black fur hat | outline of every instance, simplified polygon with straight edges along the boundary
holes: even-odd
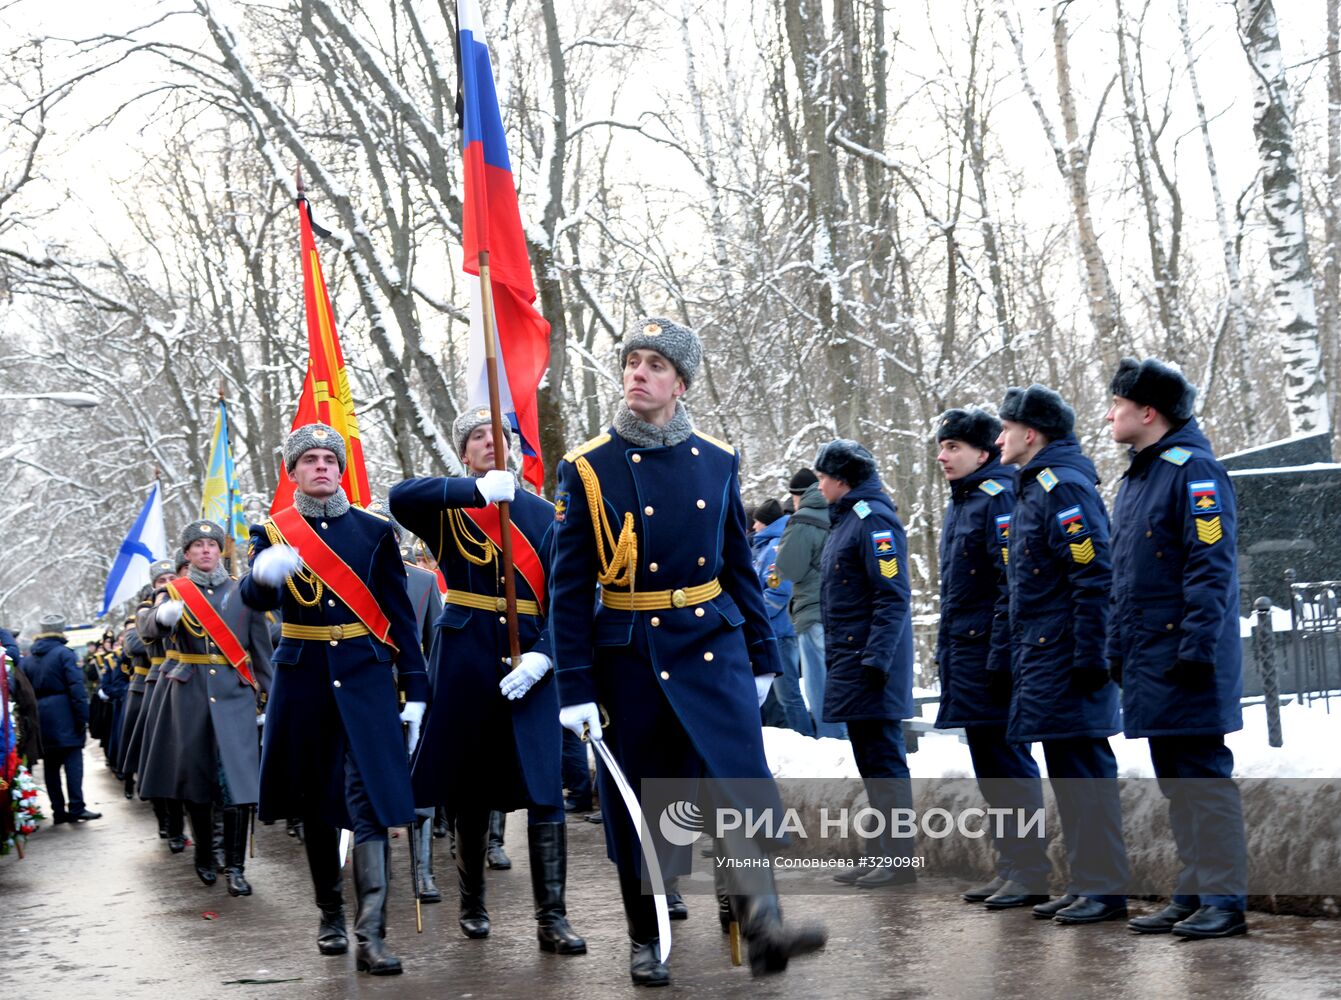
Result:
[[[1197,390],[1177,368],[1157,358],[1148,358],[1142,361],[1129,357],[1122,358],[1111,383],[1111,391],[1114,395],[1128,399],[1140,405],[1153,407],[1173,422],[1184,422],[1192,417]]]
[[[822,446],[814,463],[815,471],[844,481],[850,486],[855,486],[877,475],[877,466],[872,454],[858,442],[848,439],[837,439]]]
[[[1024,424],[1036,430],[1052,441],[1065,437],[1074,430],[1075,412],[1056,391],[1035,382],[1026,389],[1015,387],[1008,388],[999,410],[1000,419]]]
[[[973,448],[989,452],[994,456],[1000,454],[995,442],[1003,429],[1000,421],[990,413],[978,406],[970,406],[965,408],[953,408],[946,411],[938,418],[936,436],[938,442],[950,439],[961,441]]]

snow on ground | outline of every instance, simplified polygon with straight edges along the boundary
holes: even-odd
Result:
[[[1320,700],[1311,706],[1291,704],[1281,706],[1283,747],[1273,749],[1268,742],[1265,705],[1259,704],[1244,707],[1244,729],[1227,737],[1227,743],[1234,755],[1236,778],[1341,778],[1341,696],[1334,695],[1331,714]],[[765,751],[775,778],[859,777],[849,742],[842,740],[808,738],[788,729],[764,728]],[[973,774],[968,747],[953,733],[934,733],[921,736],[918,750],[908,756],[912,778],[967,777]],[[1154,777],[1146,739],[1110,738],[1122,777]],[[1033,754],[1044,776],[1047,772],[1041,745],[1034,743]],[[935,705],[923,706],[922,718],[934,719]]]

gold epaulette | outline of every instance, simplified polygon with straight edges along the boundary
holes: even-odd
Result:
[[[563,457],[563,461],[575,462],[577,458],[609,442],[611,439],[609,433],[603,433],[568,452]]]
[[[695,434],[699,437],[712,444],[731,455],[735,455],[735,450],[733,446],[702,431],[695,430]]]

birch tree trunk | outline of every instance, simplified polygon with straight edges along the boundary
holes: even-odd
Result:
[[[1236,0],[1240,39],[1254,77],[1254,132],[1263,169],[1263,207],[1269,230],[1268,253],[1276,301],[1280,356],[1285,368],[1285,397],[1292,436],[1324,432],[1330,427],[1325,380],[1322,365],[1300,175],[1294,148],[1293,125],[1277,19],[1272,0]]]

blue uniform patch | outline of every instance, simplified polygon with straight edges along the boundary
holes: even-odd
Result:
[[[871,540],[875,555],[879,557],[888,557],[892,555],[895,549],[892,530],[872,531]]]
[[[852,509],[857,515],[859,519],[864,519],[871,513],[871,509],[869,505],[864,499],[856,503]]]
[[[1201,516],[1219,513],[1222,509],[1218,497],[1218,485],[1214,480],[1188,482],[1191,516]]]
[[[979,489],[986,493],[990,496],[994,496],[1000,493],[1005,488],[993,479],[989,479],[980,484]]]
[[[1179,446],[1175,446],[1161,453],[1160,458],[1177,466],[1182,466],[1191,458],[1191,452]]]
[[[997,537],[1002,544],[1008,543],[1010,535],[1010,527],[1012,515],[1008,514],[999,515],[995,517],[995,522]]]
[[[1037,480],[1047,492],[1051,492],[1055,488],[1059,481],[1050,468],[1045,468],[1037,475]]]
[[[555,495],[554,506],[554,513],[555,521],[560,523],[565,522],[566,512],[570,499],[570,492],[566,490],[558,490]]]
[[[1085,523],[1081,507],[1077,505],[1065,509],[1057,513],[1056,517],[1063,534],[1069,538],[1078,538],[1088,533],[1088,528]]]

